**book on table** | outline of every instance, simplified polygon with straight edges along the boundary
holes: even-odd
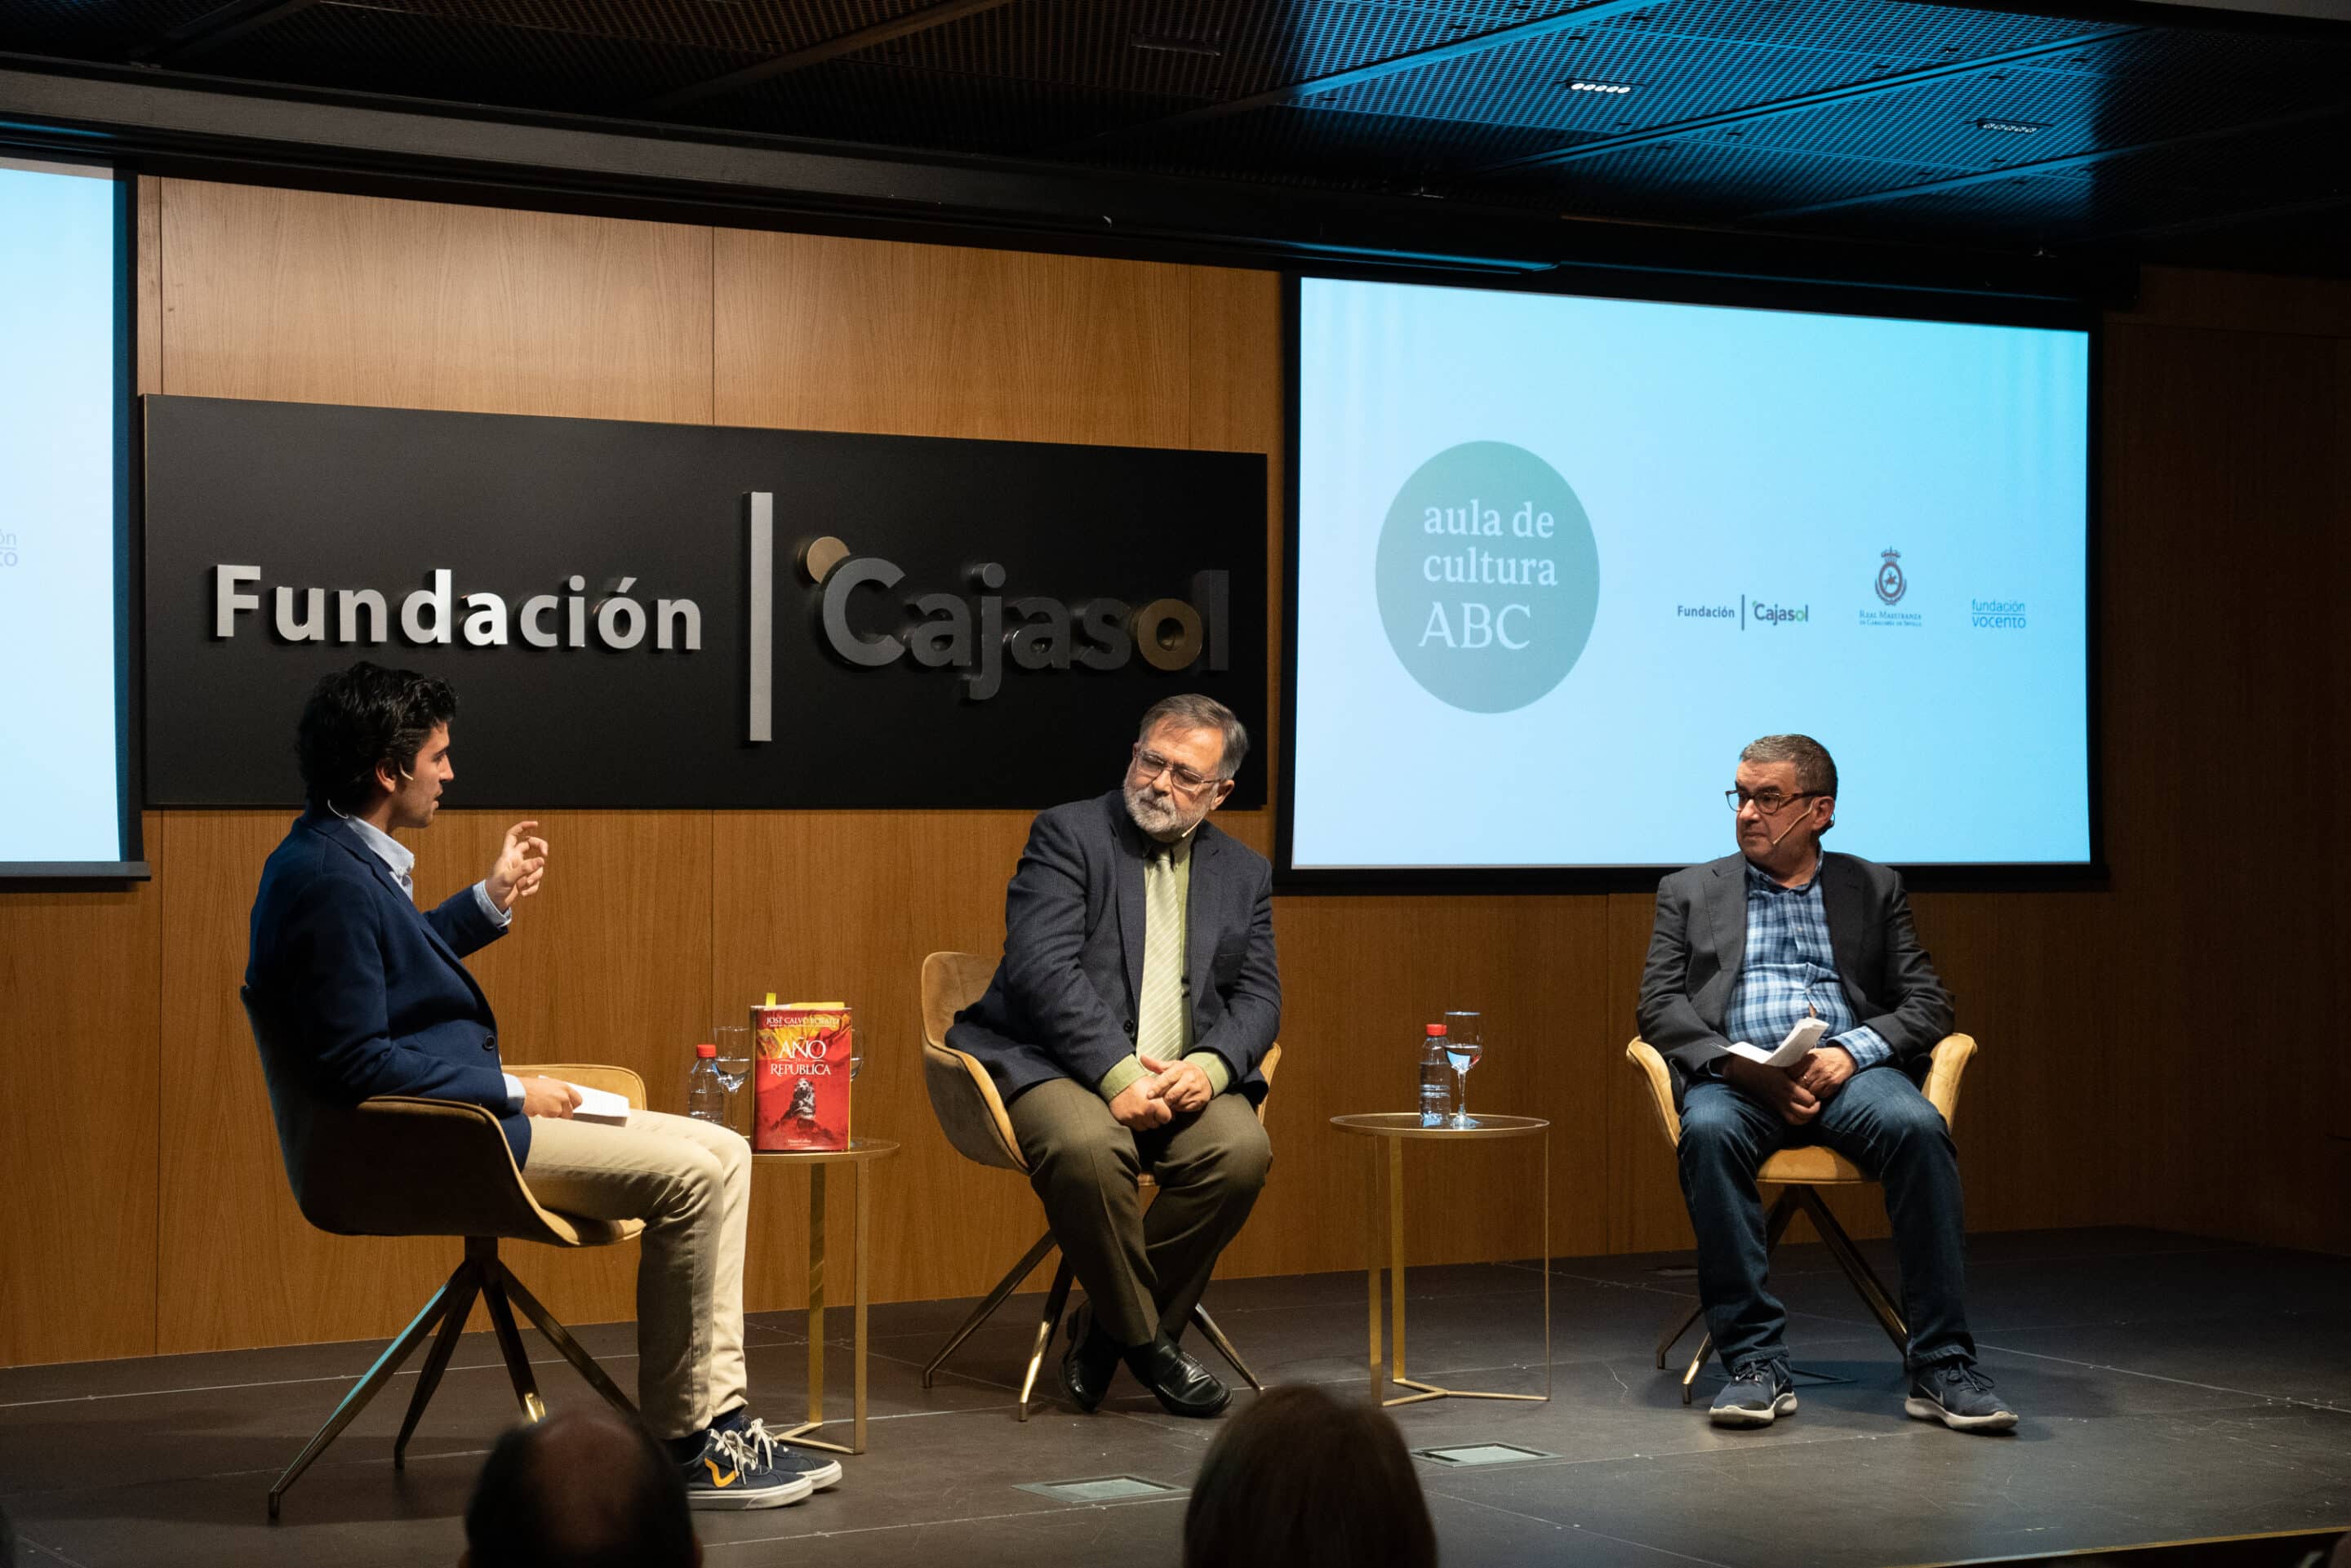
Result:
[[[756,1111],[752,1143],[756,1152],[839,1152],[848,1148],[851,1138],[851,1060],[853,1040],[852,1009],[839,1001],[776,1004],[770,1003],[751,1009],[756,1060]]]

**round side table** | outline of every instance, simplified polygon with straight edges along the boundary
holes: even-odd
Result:
[[[1481,1113],[1468,1117],[1467,1125],[1424,1126],[1417,1112],[1343,1114],[1331,1117],[1331,1124],[1342,1133],[1373,1139],[1370,1185],[1367,1193],[1369,1346],[1370,1392],[1376,1403],[1396,1406],[1446,1397],[1546,1402],[1552,1397],[1549,1256],[1549,1121],[1535,1117]],[[1435,1144],[1539,1135],[1541,1143],[1541,1218],[1544,1389],[1541,1395],[1500,1393],[1447,1387],[1412,1378],[1406,1375],[1405,1324],[1405,1241],[1403,1170],[1405,1145],[1419,1140]],[[1387,1263],[1392,1283],[1391,1332],[1384,1350],[1381,1280],[1384,1207]],[[1383,1362],[1387,1381],[1416,1392],[1385,1398]]]
[[[896,1153],[900,1145],[890,1140],[852,1137],[847,1150],[754,1152],[756,1164],[807,1166],[810,1176],[810,1203],[808,1233],[808,1321],[809,1359],[807,1418],[804,1423],[777,1436],[804,1447],[860,1455],[866,1449],[870,1199],[870,1164]],[[852,1227],[853,1385],[851,1442],[845,1446],[804,1436],[827,1425],[823,1411],[827,1178],[830,1168],[847,1164],[854,1169],[854,1205]]]

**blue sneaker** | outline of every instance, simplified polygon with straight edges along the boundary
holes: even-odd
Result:
[[[1938,1421],[1955,1430],[1969,1432],[2001,1432],[2015,1428],[2019,1416],[1993,1390],[1992,1381],[1970,1360],[1938,1362],[1915,1375],[1905,1405],[1906,1413],[1916,1418]]]
[[[747,1437],[745,1430],[713,1427],[705,1433],[702,1450],[682,1467],[689,1507],[695,1510],[747,1510],[777,1507],[804,1501],[813,1491],[813,1484],[797,1470],[774,1464],[774,1443],[761,1428],[755,1439]]]
[[[742,1419],[740,1410],[732,1418],[742,1423],[733,1427],[748,1446],[782,1474],[799,1474],[815,1490],[830,1490],[841,1479],[843,1472],[840,1462],[814,1451],[793,1448],[768,1432],[759,1418]],[[724,1416],[718,1424],[723,1429],[730,1424]]]
[[[1730,1377],[1711,1406],[1708,1418],[1717,1427],[1753,1428],[1771,1426],[1778,1416],[1795,1413],[1799,1405],[1784,1362],[1755,1358],[1735,1367]]]

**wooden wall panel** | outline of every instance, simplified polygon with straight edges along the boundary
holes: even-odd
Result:
[[[151,813],[144,824],[145,848],[160,880],[116,892],[0,892],[0,1101],[8,1126],[0,1140],[0,1193],[8,1194],[10,1218],[0,1229],[0,1364],[151,1354],[155,1347],[157,1145],[159,1023],[155,990],[164,846],[162,821]]]
[[[725,230],[716,235],[712,287],[717,325],[715,415],[717,424],[1178,447],[1191,444],[1185,268],[1085,258]]]
[[[693,227],[169,180],[161,183],[164,391],[175,394],[515,413],[706,423],[711,406],[710,231]]]

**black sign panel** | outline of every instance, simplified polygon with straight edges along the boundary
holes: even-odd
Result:
[[[153,806],[297,804],[301,794],[291,743],[303,697],[320,673],[364,658],[444,676],[459,690],[451,805],[516,808],[1040,807],[1114,785],[1141,712],[1160,696],[1196,690],[1226,702],[1261,741],[1266,691],[1265,472],[1262,455],[150,397],[145,400],[146,781]],[[1263,758],[1250,758],[1229,804],[1263,803]]]

